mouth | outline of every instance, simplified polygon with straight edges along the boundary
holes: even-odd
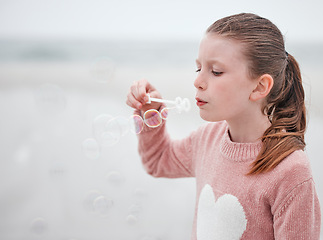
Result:
[[[199,98],[196,98],[196,105],[199,107],[204,105],[208,103],[208,102],[205,101]]]

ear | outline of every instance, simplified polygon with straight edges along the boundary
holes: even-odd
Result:
[[[273,86],[274,81],[271,75],[267,74],[265,74],[261,76],[255,81],[257,81],[257,85],[256,86],[253,90],[249,97],[250,100],[252,101],[256,101],[264,98],[268,95],[271,90]]]

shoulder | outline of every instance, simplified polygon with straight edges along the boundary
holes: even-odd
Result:
[[[293,183],[299,183],[309,179],[310,178],[312,178],[312,174],[309,160],[305,152],[301,150],[297,150],[292,153],[288,156],[274,169],[273,170],[273,174],[276,175],[276,179],[279,181],[285,181]]]
[[[275,211],[289,194],[304,183],[308,181],[313,179],[309,161],[307,156],[305,152],[301,150],[297,150],[284,159],[277,167],[267,174],[267,180],[271,183],[267,185],[269,186],[268,192],[269,201],[273,211]]]

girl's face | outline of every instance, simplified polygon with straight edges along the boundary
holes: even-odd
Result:
[[[242,49],[243,45],[238,42],[214,33],[209,33],[201,40],[198,57],[196,61],[198,74],[194,83],[197,90],[196,98],[198,107],[200,108],[200,116],[207,121],[218,121],[225,120],[230,121],[245,120],[250,115],[252,102],[248,98],[256,86],[256,82],[251,79],[248,74],[248,67],[247,62],[242,53]]]

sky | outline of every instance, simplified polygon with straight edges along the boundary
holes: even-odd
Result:
[[[167,40],[193,40],[200,39],[207,27],[219,18],[241,12],[252,12],[269,19],[278,26],[287,39],[294,41],[308,41],[323,42],[323,31],[321,26],[323,22],[323,0],[317,0],[269,0],[265,1],[257,0],[241,0],[237,1],[229,0],[102,0],[0,0],[0,39],[120,39],[154,40],[158,39]]]

